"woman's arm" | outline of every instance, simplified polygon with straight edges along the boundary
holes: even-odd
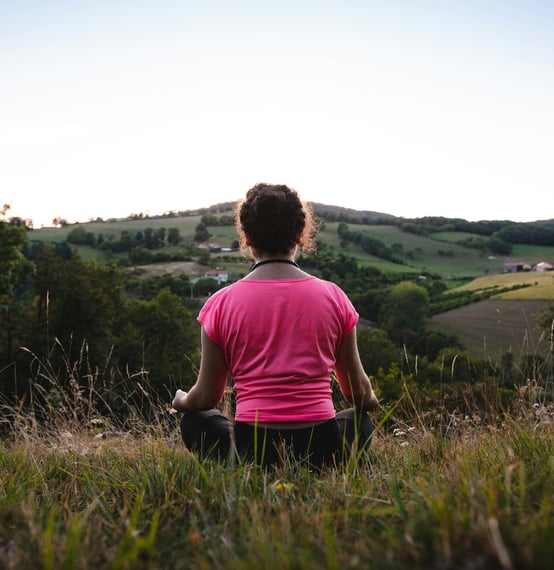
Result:
[[[200,369],[197,381],[188,392],[177,390],[172,405],[175,410],[182,412],[190,411],[207,410],[212,408],[218,404],[223,394],[227,379],[227,365],[223,351],[220,346],[213,342],[208,336],[202,326],[201,333],[201,343],[202,349]]]
[[[368,410],[377,409],[379,402],[373,390],[370,380],[363,367],[359,354],[357,343],[356,328],[354,328],[350,334],[344,338],[337,354],[335,369],[341,390],[345,398],[356,406]]]

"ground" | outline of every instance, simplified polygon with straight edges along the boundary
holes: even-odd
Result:
[[[154,264],[137,266],[137,269],[141,270],[145,276],[155,276],[167,274],[175,275],[184,274],[188,275],[191,277],[196,277],[203,276],[205,272],[209,270],[209,267],[193,262],[170,262],[168,263],[158,263]]]

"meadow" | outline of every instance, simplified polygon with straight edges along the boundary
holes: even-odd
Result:
[[[287,459],[280,468],[265,470],[238,461],[226,464],[197,459],[183,448],[178,432],[178,417],[165,402],[144,401],[151,419],[147,423],[143,409],[136,409],[131,426],[123,427],[109,414],[99,415],[95,408],[94,377],[87,388],[66,390],[57,406],[38,407],[33,399],[15,408],[3,408],[3,423],[10,422],[10,430],[0,443],[0,568],[75,569],[177,569],[292,570],[361,568],[366,569],[547,569],[554,555],[554,407],[544,391],[531,382],[520,388],[516,397],[506,404],[492,385],[483,393],[464,391],[465,411],[449,407],[447,397],[430,408],[422,406],[417,394],[406,390],[398,401],[384,406],[372,419],[377,423],[370,451],[341,466],[316,473]]]

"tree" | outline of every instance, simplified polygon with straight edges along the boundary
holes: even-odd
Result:
[[[171,245],[175,246],[179,244],[182,239],[180,232],[181,231],[177,228],[171,227],[173,228],[169,228],[167,235],[167,242]]]
[[[509,243],[500,237],[499,232],[496,232],[488,239],[487,244],[491,251],[497,254],[505,255],[509,255],[512,251],[513,247],[511,243]]]
[[[210,266],[209,265],[211,261],[211,255],[209,251],[205,250],[200,252],[200,253],[197,257],[197,263],[201,265],[208,266]]]
[[[17,339],[22,333],[22,329],[25,324],[24,313],[31,302],[27,280],[32,270],[32,263],[24,257],[23,250],[27,243],[26,233],[23,227],[13,226],[4,221],[0,221],[0,371],[6,371],[15,359],[15,347],[19,345]],[[1,212],[3,216],[8,209],[5,205]]]
[[[198,330],[190,312],[181,302],[178,296],[172,293],[168,288],[163,288],[152,301],[133,300],[129,303],[126,318],[122,322],[115,345],[115,352],[121,365],[132,371],[145,370],[148,374],[151,387],[160,395],[166,397],[170,395],[170,382],[177,383],[182,386],[189,386],[195,379],[194,371],[199,361],[199,353]]]
[[[194,241],[198,242],[202,242],[208,240],[210,236],[210,234],[205,224],[201,223],[200,223],[196,226],[195,230]]]
[[[144,247],[148,249],[153,249],[154,245],[153,229],[151,228],[146,228],[144,231]]]
[[[411,348],[417,340],[419,335],[424,333],[426,322],[429,315],[429,296],[426,288],[409,281],[403,281],[392,287],[387,296],[382,317],[382,326],[387,332],[392,341],[399,346],[404,346]]]
[[[114,326],[124,313],[125,299],[123,285],[123,273],[114,265],[99,265],[93,261],[83,261],[76,255],[67,260],[60,257],[50,248],[46,248],[37,259],[34,287],[37,298],[34,316],[34,335],[33,346],[44,355],[56,338],[64,349],[67,360],[71,362],[77,358],[85,344],[87,348],[88,358],[92,367],[104,365],[112,347]]]
[[[154,233],[154,247],[156,248],[160,248],[164,246],[166,238],[166,229],[163,227],[159,228],[158,227]]]
[[[539,326],[546,332],[550,341],[551,350],[553,350],[554,344],[554,304],[550,304],[548,308],[540,312],[537,318]]]
[[[388,337],[385,331],[378,329],[359,328],[357,332],[358,347],[362,363],[366,372],[371,375],[376,375],[381,368],[384,371],[388,371],[392,364],[400,360],[400,351]]]
[[[76,244],[83,245],[95,246],[96,242],[96,238],[94,232],[88,232],[81,226],[77,226],[68,233],[66,237],[67,242]]]

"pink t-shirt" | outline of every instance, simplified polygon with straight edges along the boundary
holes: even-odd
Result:
[[[223,349],[236,393],[236,420],[246,422],[320,421],[336,417],[331,395],[330,380],[337,352],[343,338],[351,332],[358,320],[358,314],[345,293],[334,283],[311,276],[301,279],[265,280],[243,279],[218,291],[207,300],[197,317],[208,336]]]

